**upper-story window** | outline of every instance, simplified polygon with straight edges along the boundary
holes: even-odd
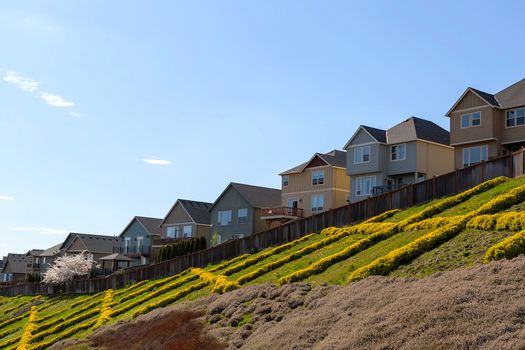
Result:
[[[188,238],[192,237],[192,226],[190,225],[186,225],[184,226],[183,227],[183,238]]]
[[[354,148],[354,164],[365,163],[370,161],[370,150],[371,150],[370,146],[360,146],[362,147],[358,147]]]
[[[400,145],[391,146],[391,160],[394,161],[401,160],[405,160],[406,158],[406,144],[398,144]]]
[[[139,236],[138,238],[137,236],[137,252],[141,252],[141,250],[143,246],[143,240],[144,242],[143,236]]]
[[[246,208],[241,208],[243,209],[238,209],[238,213],[237,222],[239,224],[245,224],[247,223],[248,209]]]
[[[313,171],[312,174],[312,183],[313,185],[317,185],[324,184],[324,170],[321,170],[317,171]]]
[[[282,179],[282,186],[285,187],[289,185],[289,176],[283,176]]]
[[[169,226],[166,231],[168,239],[169,238],[175,238],[175,227],[173,226]]]
[[[480,126],[481,124],[481,112],[472,112],[474,113],[465,114],[461,115],[461,128],[467,128],[471,127]]]
[[[525,108],[518,108],[520,109],[511,110],[506,112],[506,127],[511,127],[525,125]]]
[[[218,223],[220,226],[224,226],[232,224],[231,223],[232,216],[232,212],[231,210],[228,210],[224,211],[218,211]]]
[[[488,146],[486,145],[482,145],[480,146],[471,147],[465,148],[463,150],[463,166],[465,167],[470,165],[479,163],[482,161],[487,161],[488,159]]]

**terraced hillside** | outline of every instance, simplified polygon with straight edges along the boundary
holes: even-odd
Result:
[[[194,268],[161,280],[140,282],[123,289],[90,295],[47,297],[30,297],[0,298],[0,349],[45,349],[60,340],[72,337],[85,337],[100,327],[148,313],[153,310],[185,300],[191,300],[214,293],[224,293],[250,285],[268,282],[281,285],[300,281],[316,285],[325,284],[346,284],[374,275],[411,276],[425,276],[435,272],[456,269],[503,258],[511,258],[525,251],[525,212],[521,211],[525,201],[525,178],[514,179],[496,178],[465,192],[403,211],[394,210],[356,225],[342,228],[327,228],[319,234],[310,234],[292,242],[253,254],[247,254],[203,269]]]

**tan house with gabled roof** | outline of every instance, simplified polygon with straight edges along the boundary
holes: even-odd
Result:
[[[316,153],[306,162],[299,165],[280,174],[281,178],[281,205],[287,213],[283,212],[282,214],[296,214],[294,215],[288,215],[290,219],[297,217],[305,217],[325,211],[346,205],[349,192],[349,177],[346,173],[346,151],[334,150],[327,153]],[[299,208],[299,211],[288,210],[287,209]]]
[[[467,166],[517,150],[525,145],[525,78],[495,94],[491,94],[471,87],[467,88],[446,114],[450,119],[450,130],[451,144],[455,149],[455,167],[459,168]]]

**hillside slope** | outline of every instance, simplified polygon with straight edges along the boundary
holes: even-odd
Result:
[[[60,341],[71,337],[84,338],[101,327],[136,318],[165,306],[240,289],[250,291],[251,286],[267,283],[282,285],[303,281],[314,287],[325,284],[344,285],[375,275],[408,276],[424,277],[433,273],[466,267],[506,257],[511,258],[525,251],[525,214],[521,211],[525,202],[525,177],[511,180],[504,178],[493,179],[465,192],[402,211],[392,211],[353,226],[326,229],[320,234],[311,234],[289,243],[252,254],[248,254],[204,268],[189,269],[179,274],[155,281],[143,281],[119,290],[92,295],[45,297],[0,298],[0,349],[45,349]],[[247,316],[237,322],[249,322]]]
[[[159,339],[156,331],[163,320],[186,316],[188,309],[207,326],[198,329],[201,335],[196,335],[190,326],[187,335],[175,338],[172,343],[156,348],[183,349],[190,339],[203,336],[216,338],[210,341],[208,349],[254,349],[258,350],[303,349],[408,349],[412,350],[461,349],[525,349],[525,307],[523,303],[525,299],[525,257],[521,256],[510,261],[504,260],[471,268],[435,274],[424,279],[375,277],[343,286],[319,286],[312,289],[304,283],[296,283],[279,287],[270,284],[254,285],[222,295],[215,295],[161,310],[140,317],[131,324],[123,323],[98,332],[79,343],[58,344],[52,349],[102,349],[118,339],[120,347],[128,349],[145,349]],[[170,329],[177,333],[176,324],[172,327],[163,326],[162,330]],[[141,339],[132,335],[140,329]]]

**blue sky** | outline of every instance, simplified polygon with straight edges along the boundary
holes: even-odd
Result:
[[[448,129],[448,121],[443,115],[468,85],[493,93],[524,77],[523,15],[525,8],[522,1],[497,3],[478,1],[63,1],[0,1],[0,255],[48,247],[61,241],[69,231],[118,235],[134,215],[162,217],[178,197],[212,202],[230,181],[273,187],[280,187],[278,173],[305,161],[314,153],[342,147],[360,124],[386,128],[412,115],[429,119]]]

